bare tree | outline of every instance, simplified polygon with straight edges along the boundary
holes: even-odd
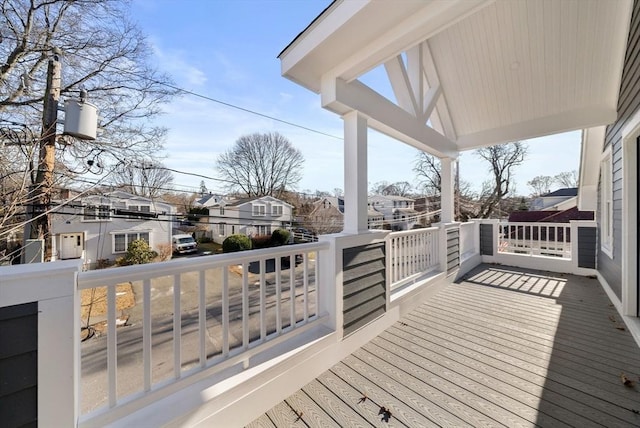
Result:
[[[414,187],[407,181],[403,181],[392,183],[385,181],[380,182],[376,183],[372,186],[371,191],[372,194],[400,196],[406,197],[410,195]]]
[[[578,173],[576,170],[568,171],[557,174],[554,178],[555,182],[561,186],[567,188],[571,188],[578,187],[578,177],[579,179]]]
[[[121,189],[132,194],[142,196],[149,198],[156,198],[165,192],[169,190],[173,182],[173,174],[168,170],[159,162],[150,162],[138,164],[130,163],[120,164],[111,176],[110,182]]]
[[[531,196],[536,197],[550,192],[551,187],[555,180],[555,178],[550,176],[545,176],[541,175],[535,177],[531,180],[526,183],[532,190]]]
[[[194,205],[194,203],[197,198],[197,194],[192,194],[180,192],[164,192],[161,196],[162,200],[177,207],[179,213],[184,214],[189,212]]]
[[[160,113],[160,105],[177,92],[168,85],[169,79],[148,65],[152,51],[139,29],[129,18],[129,3],[125,0],[0,0],[0,12],[2,16],[0,55],[0,126],[6,123],[18,124],[34,135],[40,135],[42,112],[48,62],[55,48],[61,52],[62,72],[61,98],[77,98],[81,89],[89,91],[89,101],[98,106],[103,134],[95,141],[83,141],[67,136],[58,139],[65,144],[57,145],[53,186],[59,186],[64,180],[89,171],[100,174],[111,170],[120,161],[151,157],[161,149],[166,129],[152,125],[151,119]],[[27,171],[30,186],[34,183],[39,151],[26,148],[15,152],[14,166],[16,171]],[[31,200],[26,187],[20,196],[23,202]],[[39,139],[24,144],[39,144]]]
[[[218,157],[216,164],[219,176],[229,183],[227,187],[232,191],[241,191],[250,197],[267,195],[278,197],[282,192],[295,187],[302,177],[302,168],[304,161],[302,154],[288,139],[276,132],[262,134],[256,133],[240,137],[233,147]]]
[[[416,174],[418,183],[422,186],[426,195],[432,196],[439,195],[441,190],[441,164],[439,159],[428,153],[419,151],[414,164],[413,170]]]
[[[514,168],[522,164],[527,152],[527,145],[521,142],[513,142],[479,149],[475,151],[476,155],[490,164],[488,169],[492,176],[492,179],[484,182],[482,188],[479,198],[479,205],[476,216],[480,218],[489,218],[502,199],[513,191],[513,172]]]

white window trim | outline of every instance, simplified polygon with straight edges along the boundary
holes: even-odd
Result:
[[[137,211],[142,212],[151,213],[151,208],[152,208],[150,204],[132,204],[126,206],[127,210],[132,211]],[[131,217],[126,219],[127,221],[131,221],[148,220],[148,218],[144,217]],[[143,207],[147,207],[149,211],[141,211],[143,210],[139,209]]]
[[[284,206],[279,204],[275,204],[277,205],[271,205],[271,215],[277,217],[283,216],[284,214]]]
[[[82,217],[81,222],[103,222],[112,220],[111,212],[112,208],[111,204],[101,203],[94,204],[92,203],[85,203],[82,209]],[[92,219],[85,219],[85,210],[89,207],[94,207],[97,209],[96,214],[96,218]],[[105,212],[100,210],[100,207],[106,207],[107,214],[106,218],[100,216],[100,212]]]
[[[133,234],[137,234],[139,240],[139,235],[145,233],[149,235],[149,243],[150,248],[152,245],[152,230],[127,230],[115,231],[111,232],[112,238],[112,245],[111,249],[113,254],[122,254],[126,253],[129,244],[128,239],[128,235]],[[122,251],[116,251],[115,246],[115,235],[125,235],[125,249]]]
[[[264,204],[252,204],[252,215],[256,217],[262,217],[266,216],[266,205]],[[257,208],[262,208],[263,213],[257,212]]]
[[[601,216],[600,227],[600,246],[603,253],[613,259],[613,246],[614,242],[613,237],[613,184],[612,180],[613,172],[611,145],[603,153],[601,158],[600,167],[601,174],[600,175],[601,186],[600,199],[600,212]]]

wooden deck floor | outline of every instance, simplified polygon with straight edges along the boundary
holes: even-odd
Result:
[[[480,266],[466,276],[465,280],[449,286],[376,338],[253,422],[250,427],[280,427],[375,426],[396,427],[462,426],[625,427],[640,427],[640,351],[624,326],[596,279],[502,267]],[[392,412],[388,422],[383,419],[382,406]],[[634,386],[623,386],[621,374],[633,381]]]

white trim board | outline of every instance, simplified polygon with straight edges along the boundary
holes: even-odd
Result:
[[[637,171],[638,141],[640,137],[640,110],[638,110],[627,124],[622,128],[622,169],[623,177],[622,190],[623,194],[622,205],[622,315],[638,318],[639,312],[638,294],[639,296],[638,273],[637,224],[638,219],[637,206],[638,178]]]

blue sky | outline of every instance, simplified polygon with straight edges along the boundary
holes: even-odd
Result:
[[[132,4],[132,17],[147,35],[154,52],[154,65],[172,76],[177,86],[199,94],[338,137],[342,137],[342,121],[338,116],[320,108],[320,97],[281,77],[278,53],[329,4],[329,0],[135,0]],[[164,162],[169,168],[211,177],[216,177],[215,160],[219,154],[232,147],[237,138],[248,133],[277,131],[287,137],[302,153],[306,160],[303,177],[296,190],[309,191],[343,188],[343,149],[341,140],[284,124],[194,96],[184,95],[167,105],[159,123],[169,128]],[[518,169],[516,176],[516,193],[527,195],[530,191],[525,182],[538,175],[553,175],[578,168],[580,149],[580,132],[566,134],[529,141],[529,155],[524,166]],[[369,139],[369,184],[381,181],[416,181],[412,168],[417,150],[370,130]],[[485,167],[471,152],[461,155],[461,178],[477,186],[488,177]],[[198,186],[201,178],[176,173],[174,183],[179,190]],[[204,179],[210,191],[223,191],[223,185],[212,180]]]

